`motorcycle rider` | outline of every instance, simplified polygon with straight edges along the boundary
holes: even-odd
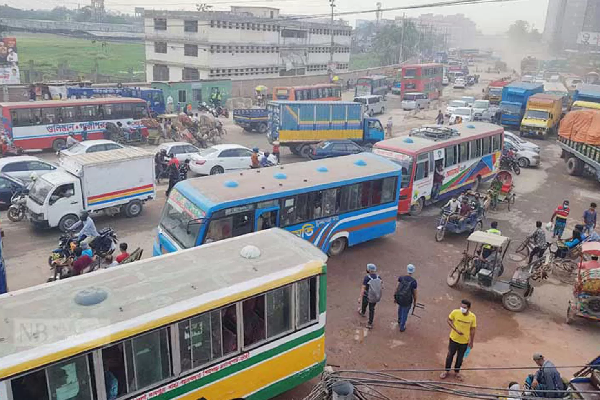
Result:
[[[157,153],[156,153],[154,158],[155,166],[155,174],[157,183],[160,183],[160,179],[161,175],[167,166],[167,159],[168,157],[166,149],[162,149]]]
[[[267,167],[275,165],[269,160],[269,158],[270,152],[265,152],[264,153],[260,160],[260,167]]]
[[[177,159],[173,158],[169,163],[167,169],[169,180],[168,187],[166,192],[166,196],[168,197],[172,189],[179,180],[180,178],[179,167],[179,163]]]
[[[87,211],[83,211],[80,216],[80,220],[72,225],[69,230],[74,231],[81,227],[81,229],[77,235],[78,242],[90,244],[93,239],[99,235],[94,222]]]

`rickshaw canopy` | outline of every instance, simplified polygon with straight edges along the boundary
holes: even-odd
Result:
[[[596,256],[600,256],[600,242],[586,242],[582,243],[582,253]]]
[[[485,244],[489,245],[493,247],[500,247],[504,248],[508,244],[510,240],[508,237],[502,236],[495,234],[489,233],[482,231],[475,231],[468,237],[467,241],[481,244]]]

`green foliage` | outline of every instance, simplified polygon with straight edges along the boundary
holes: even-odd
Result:
[[[508,34],[509,38],[512,42],[516,44],[533,43],[538,43],[541,41],[542,37],[541,33],[537,29],[532,27],[527,21],[521,20],[517,20],[509,27]]]

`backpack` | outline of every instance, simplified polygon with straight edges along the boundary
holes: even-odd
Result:
[[[382,294],[382,279],[378,276],[375,278],[371,278],[368,283],[369,287],[368,296],[368,303],[377,303],[381,300]]]
[[[394,295],[394,302],[400,306],[407,306],[411,305],[413,297],[412,284],[412,279],[403,279],[399,282]]]

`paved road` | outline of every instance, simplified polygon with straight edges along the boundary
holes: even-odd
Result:
[[[558,365],[581,364],[600,352],[599,327],[582,320],[572,327],[563,323],[571,288],[554,281],[536,288],[528,309],[516,315],[503,309],[499,298],[466,288],[451,289],[444,283],[448,270],[460,260],[466,236],[448,235],[442,244],[434,241],[437,208],[428,208],[419,217],[399,217],[396,234],[349,249],[339,257],[331,258],[328,264],[328,319],[326,346],[329,363],[345,369],[381,369],[438,367],[442,365],[446,350],[448,329],[445,321],[449,312],[458,306],[461,298],[471,298],[478,321],[478,331],[474,349],[464,367],[493,366],[532,366],[531,353],[541,352]],[[573,225],[589,202],[598,200],[598,182],[567,176],[557,147],[550,141],[541,142],[543,159],[541,168],[524,170],[516,180],[516,205],[510,212],[504,209],[489,214],[485,228],[493,220],[497,220],[503,233],[518,242],[533,229],[535,220],[548,221],[553,210],[565,197],[571,200],[572,212],[569,226]],[[45,261],[60,235],[56,231],[34,232],[26,222],[15,224],[8,221],[3,211],[0,216],[5,233],[5,247],[9,283],[12,290],[44,282],[49,272]],[[114,227],[122,240],[133,246],[142,246],[149,257],[164,199],[164,186],[158,199],[147,206],[141,217],[134,219],[97,217],[97,225]],[[418,310],[419,318],[411,317],[406,333],[397,332],[396,312],[392,297],[397,275],[404,273],[407,263],[416,264],[419,284],[419,301],[425,304],[425,310]],[[374,330],[366,330],[365,321],[356,313],[360,282],[367,262],[376,263],[385,282],[384,300],[377,306]],[[437,112],[435,108],[412,116],[396,109],[399,99],[389,95],[389,113],[380,117],[384,122],[389,114],[394,117],[395,135],[405,134],[408,128],[433,121]],[[505,387],[510,380],[522,380],[526,372],[480,372],[465,373],[467,383]],[[262,135],[246,133],[228,123],[228,141],[251,146],[267,147],[266,139]],[[309,383],[281,396],[279,400],[301,399],[312,387]],[[437,379],[434,373],[404,373],[403,377],[413,379]],[[462,95],[465,91],[447,89],[441,105],[450,98]],[[414,392],[387,393],[393,398],[416,398]],[[506,276],[510,276],[517,264],[508,259]],[[282,162],[297,162],[298,158],[284,153]],[[466,91],[475,94],[481,92],[482,84]]]

